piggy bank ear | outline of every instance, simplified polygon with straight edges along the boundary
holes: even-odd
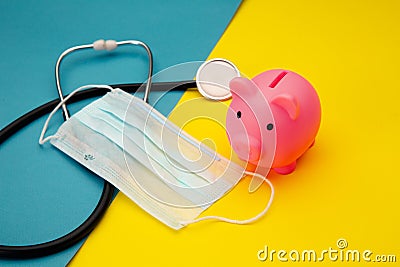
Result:
[[[292,120],[296,120],[298,116],[300,111],[299,106],[297,99],[293,96],[286,94],[281,94],[276,96],[272,99],[271,103],[276,105],[284,109]]]
[[[255,84],[250,80],[246,78],[242,77],[237,77],[233,79],[232,79],[229,84],[230,90],[233,95],[237,95],[242,97],[245,98],[248,96],[252,96],[256,95],[257,91],[259,90]]]

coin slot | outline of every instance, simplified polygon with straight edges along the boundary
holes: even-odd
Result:
[[[275,88],[280,81],[286,76],[288,72],[286,71],[281,72],[270,84],[269,87],[271,88]]]

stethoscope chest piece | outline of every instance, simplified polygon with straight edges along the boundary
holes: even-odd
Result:
[[[199,68],[196,75],[196,83],[199,91],[201,95],[208,99],[217,101],[226,100],[232,97],[229,87],[229,83],[232,79],[236,77],[240,77],[240,73],[237,67],[231,62],[225,59],[219,58],[214,58],[203,63]]]

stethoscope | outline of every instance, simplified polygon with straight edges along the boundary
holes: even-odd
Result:
[[[162,82],[152,83],[153,69],[153,59],[151,49],[144,43],[137,40],[116,41],[114,40],[98,40],[91,44],[81,45],[72,47],[64,51],[59,57],[56,63],[55,70],[56,82],[59,99],[55,99],[44,104],[28,112],[12,122],[0,131],[0,145],[17,132],[37,119],[50,112],[66,97],[63,93],[60,81],[60,66],[63,59],[72,52],[85,49],[106,50],[110,51],[122,45],[133,45],[143,47],[147,52],[149,63],[148,77],[145,83],[122,84],[110,85],[114,88],[119,88],[129,93],[135,93],[145,85],[143,100],[147,103],[150,91],[169,91],[173,90],[184,91],[191,88],[198,88],[199,91],[205,98],[218,101],[228,99],[230,94],[228,85],[223,83],[234,77],[240,76],[239,72],[233,63],[227,60],[218,58],[204,62],[197,71],[196,80],[190,80],[175,82]],[[61,251],[70,247],[88,235],[96,226],[104,214],[111,202],[113,196],[114,188],[111,184],[105,181],[102,193],[98,203],[90,216],[79,226],[74,230],[67,234],[54,240],[38,244],[23,246],[10,246],[0,245],[0,258],[31,258],[45,256]],[[78,92],[70,98],[69,103],[73,103],[95,97],[102,96],[108,92],[102,88],[92,88]],[[65,103],[62,107],[63,115],[65,120],[69,119],[70,115]]]

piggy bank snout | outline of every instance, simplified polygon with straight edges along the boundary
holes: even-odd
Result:
[[[259,159],[260,158],[261,146],[260,141],[256,138],[252,136],[241,134],[242,135],[238,135],[234,136],[231,140],[232,146],[233,149],[240,159],[249,162],[256,163]]]

